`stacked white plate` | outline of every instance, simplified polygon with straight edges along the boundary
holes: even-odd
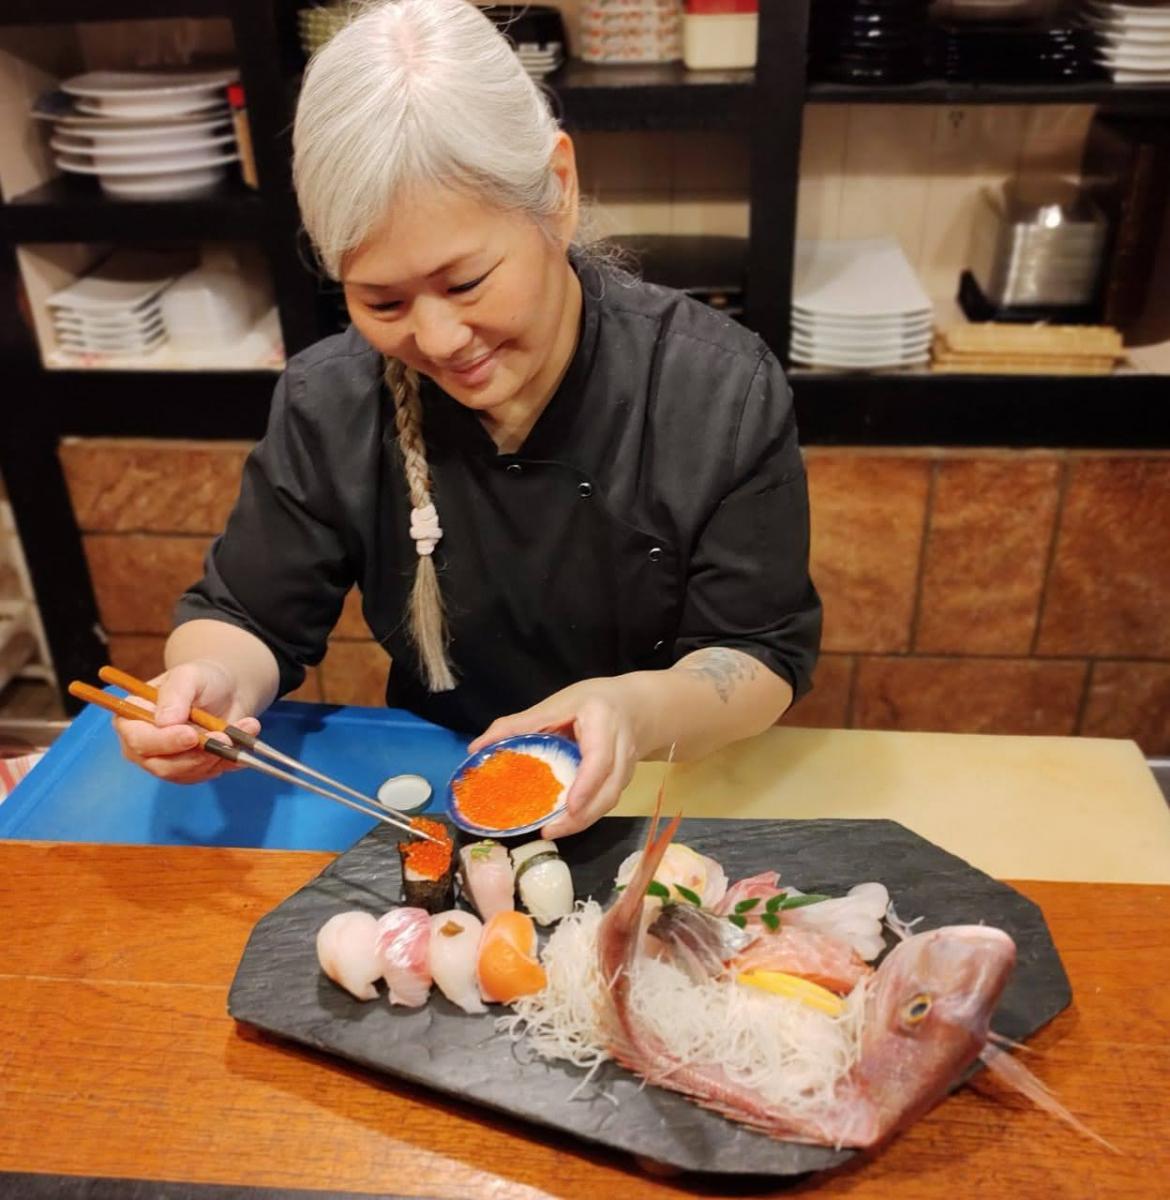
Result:
[[[563,64],[565,59],[563,43],[557,42],[543,43],[523,42],[516,45],[516,52],[526,72],[534,78],[541,78],[555,71]]]
[[[50,296],[47,300],[58,346],[67,353],[79,355],[141,355],[157,349],[167,338],[160,306],[161,294],[189,264],[189,256],[120,251],[112,256],[93,272]]]
[[[1106,66],[1116,83],[1170,82],[1170,0],[1145,3],[1116,3],[1111,0],[1086,0],[1084,11],[1086,21],[1094,28],[1100,39],[1099,60]]]
[[[934,316],[931,302],[895,238],[877,238],[833,241],[797,241],[795,252],[790,354],[799,364],[854,370],[896,368],[924,364],[929,358]]]
[[[60,89],[74,100],[71,112],[54,117],[55,131],[50,143],[58,167],[65,172],[95,176],[106,193],[119,198],[146,199],[183,198],[207,193],[219,184],[239,154],[223,89],[237,77],[234,71],[202,72],[98,71],[65,81]]]

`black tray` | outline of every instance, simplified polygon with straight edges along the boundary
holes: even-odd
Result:
[[[332,914],[355,907],[379,914],[402,901],[395,831],[379,826],[261,921],[252,932],[230,992],[228,1010],[238,1021],[374,1069],[603,1146],[657,1159],[687,1170],[734,1175],[794,1175],[835,1167],[855,1153],[773,1140],[698,1107],[676,1094],[641,1085],[633,1075],[608,1062],[577,1099],[568,1099],[585,1073],[566,1064],[547,1064],[494,1031],[502,1006],[482,1015],[465,1015],[434,990],[427,1005],[415,1011],[391,1006],[382,998],[362,1004],[323,977],[316,960],[315,933]],[[982,922],[1002,928],[1016,939],[1020,958],[992,1025],[1014,1040],[1027,1038],[1065,1008],[1071,1001],[1069,984],[1039,908],[1020,894],[892,821],[834,820],[796,821],[685,820],[676,839],[720,861],[730,881],[768,869],[781,871],[782,881],[804,890],[842,894],[855,883],[877,879],[886,884],[902,918],[925,917],[916,930],[950,924]],[[572,869],[577,895],[608,902],[616,869],[627,853],[643,845],[647,819],[609,818],[560,845]]]

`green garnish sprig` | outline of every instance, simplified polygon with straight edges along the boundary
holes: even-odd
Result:
[[[783,892],[779,892],[767,900],[764,912],[760,914],[760,922],[772,932],[776,932],[780,925],[779,913],[784,910],[802,907],[829,899],[828,895],[811,893],[798,896],[790,896]],[[760,897],[751,897],[737,903],[732,914],[727,917],[729,921],[742,930],[746,927],[748,913],[759,905]]]

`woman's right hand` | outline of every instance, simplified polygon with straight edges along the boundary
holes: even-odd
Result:
[[[201,749],[199,732],[186,721],[192,708],[197,707],[224,718],[245,732],[257,734],[261,725],[254,717],[248,716],[237,698],[237,684],[231,673],[219,663],[208,660],[196,660],[178,665],[149,681],[159,689],[154,723],[114,717],[113,724],[125,757],[161,779],[182,783],[197,783],[209,780],[237,766]],[[150,703],[130,696],[129,702],[148,708]],[[226,735],[214,734],[222,740],[228,742]]]

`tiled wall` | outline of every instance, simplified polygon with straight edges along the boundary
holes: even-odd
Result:
[[[813,572],[826,606],[824,653],[813,692],[784,720],[802,725],[1133,737],[1148,754],[1170,753],[1170,561],[1165,553],[1170,520],[1170,453],[1147,454],[810,448],[806,453],[813,513]],[[245,444],[93,440],[66,443],[61,452],[85,543],[112,660],[143,676],[157,672],[174,597],[199,573],[202,554],[232,504]],[[299,698],[379,705],[388,659],[369,638],[352,597],[322,665],[312,672]]]

